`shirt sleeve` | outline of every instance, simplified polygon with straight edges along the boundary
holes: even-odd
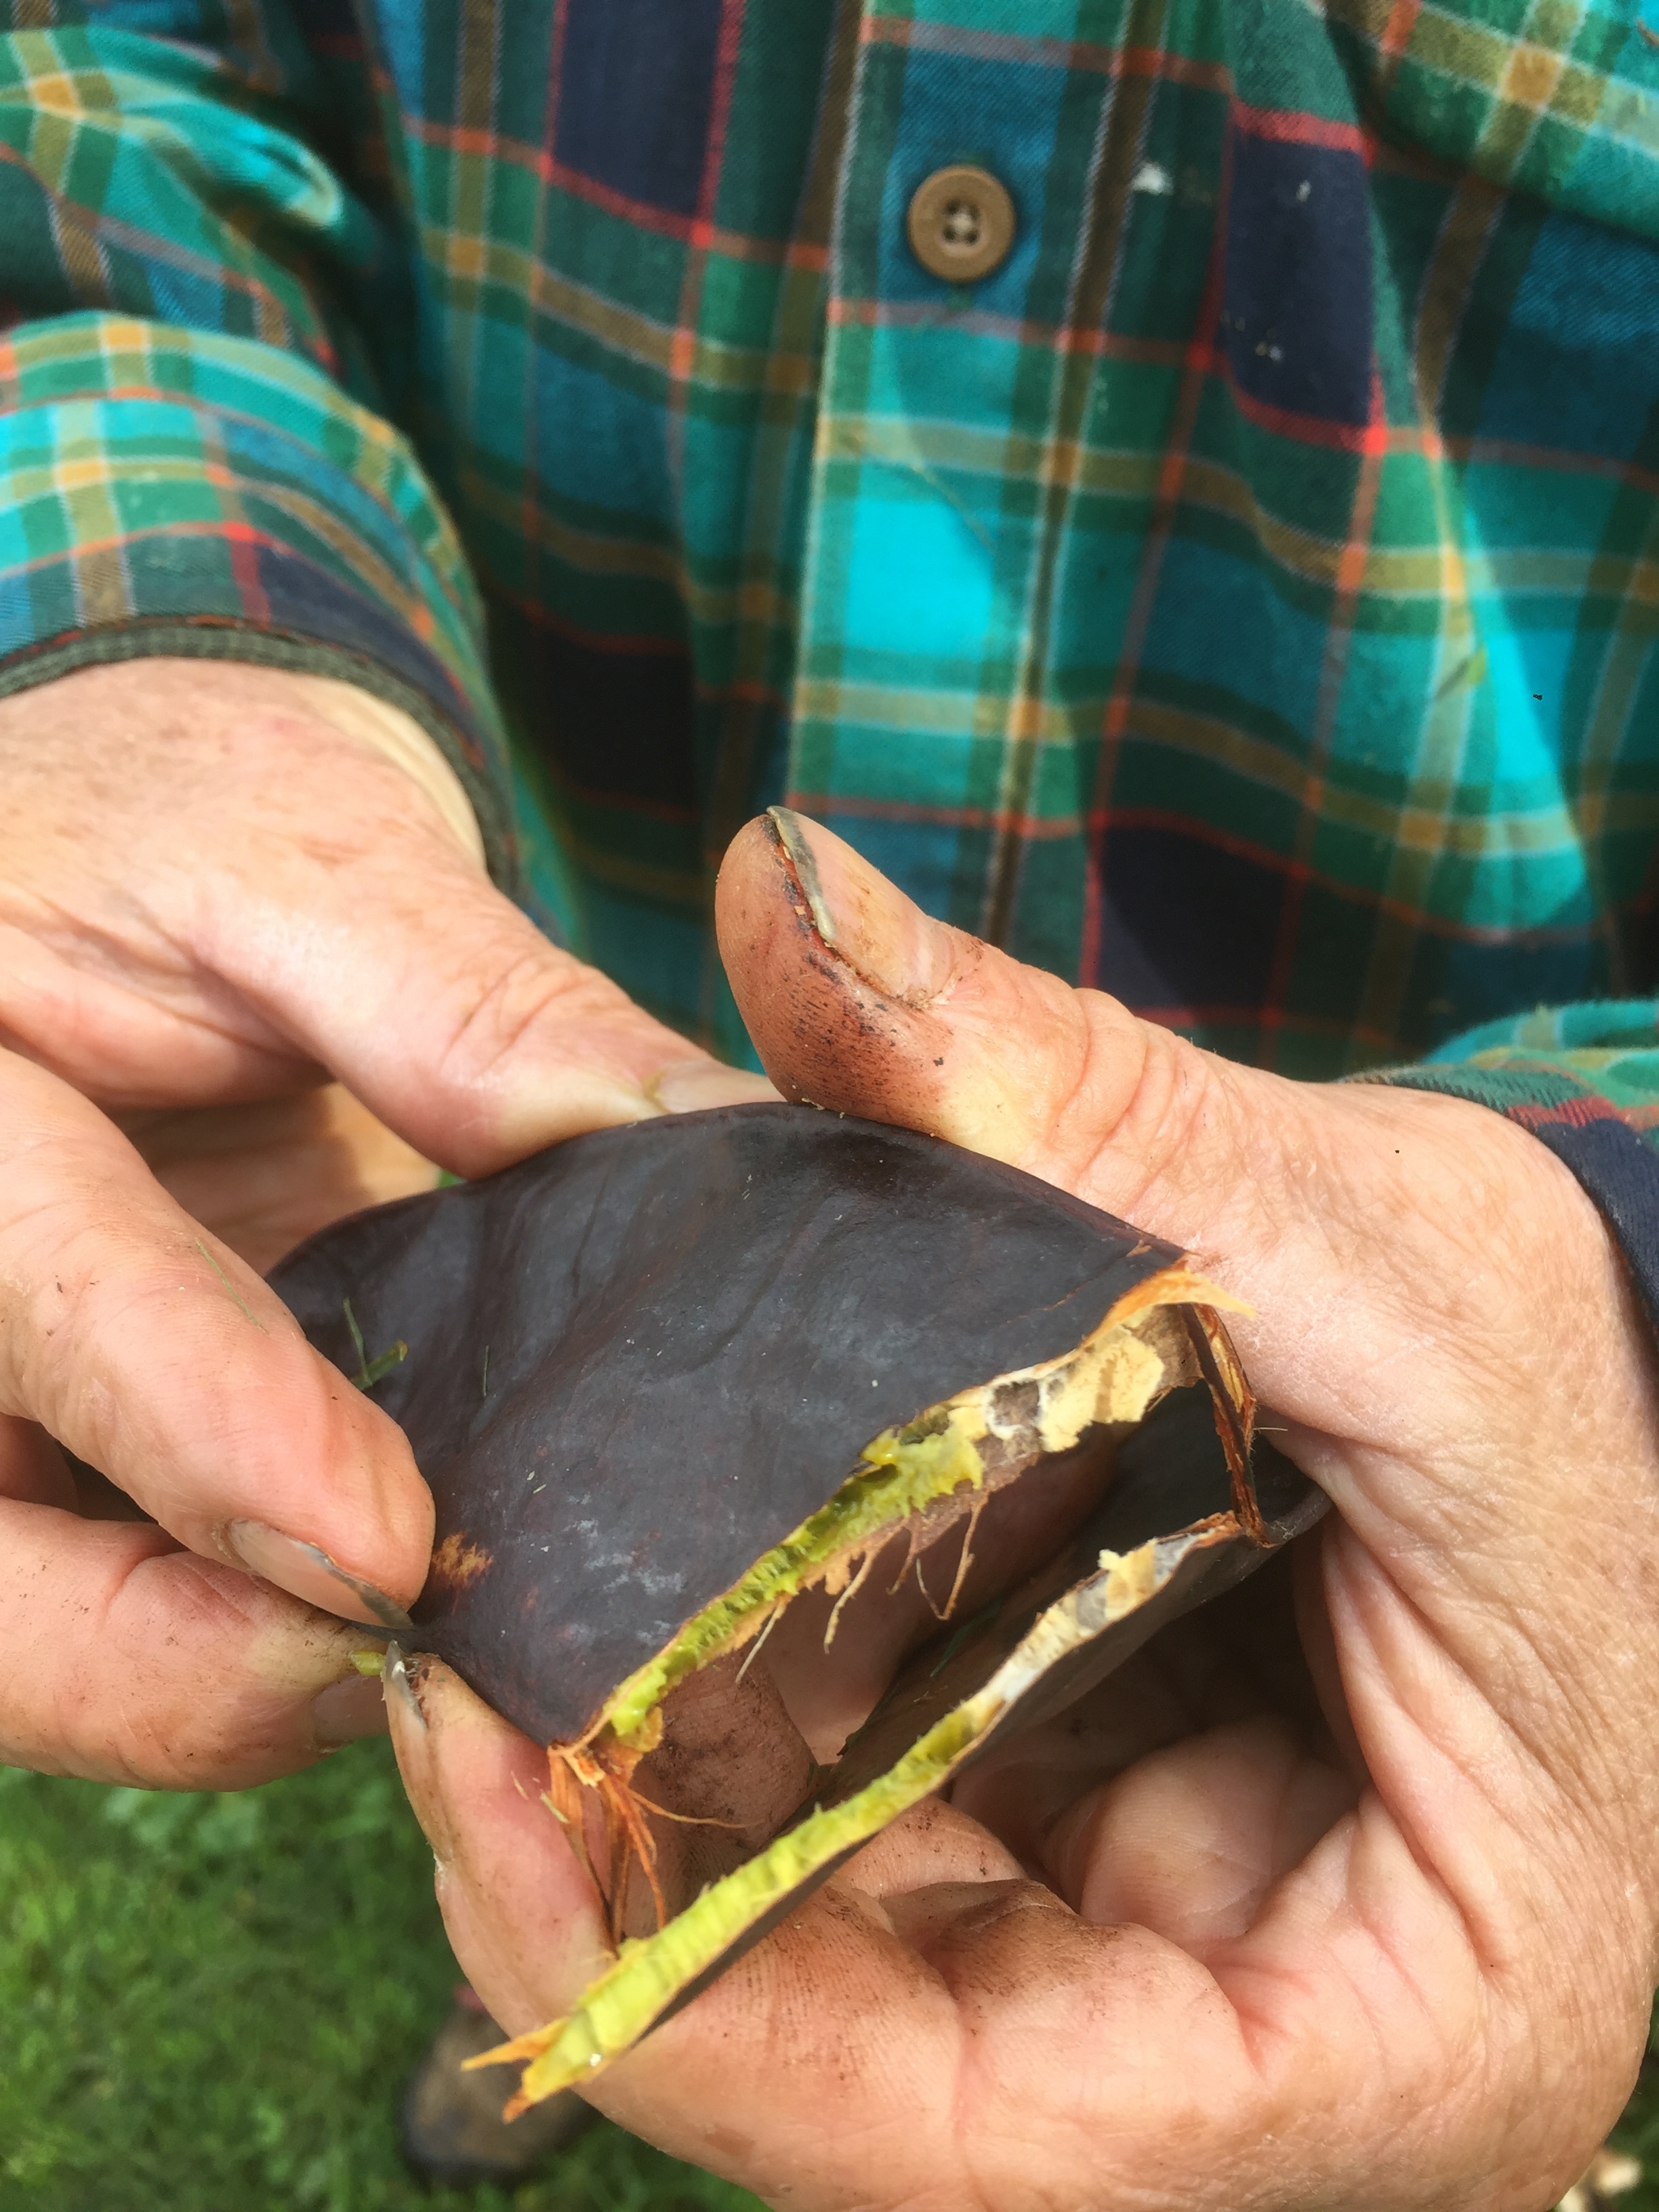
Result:
[[[431,732],[456,768],[477,813],[497,880],[512,872],[503,738],[488,678],[482,610],[465,557],[437,493],[387,413],[414,343],[410,270],[394,224],[314,149],[349,142],[352,125],[316,24],[301,32],[276,0],[0,0],[0,696],[91,663],[164,653],[259,661],[346,678],[404,708]],[[334,0],[298,0],[339,43],[351,18]]]
[[[1532,1132],[1570,1168],[1602,1212],[1622,1249],[1650,1319],[1659,1328],[1659,1002],[1646,1000],[1588,1002],[1534,1012],[1483,1025],[1455,1039],[1419,1065],[1370,1079],[1460,1097],[1494,1109]]]

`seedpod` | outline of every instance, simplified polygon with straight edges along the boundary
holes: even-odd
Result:
[[[1253,1402],[1219,1316],[1230,1304],[1178,1252],[1027,1175],[918,1134],[781,1104],[723,1109],[582,1136],[489,1179],[363,1213],[301,1246],[272,1279],[313,1342],[404,1425],[436,1501],[436,1544],[414,1638],[550,1753],[550,1798],[605,1894],[618,1955],[568,2016],[497,2054],[529,2060],[516,2107],[590,2075],[695,1994],[853,1851],[1000,1735],[1080,1694],[1171,1617],[1237,1580],[1319,1512],[1319,1494],[1253,1437]],[[802,1667],[773,1668],[763,1638],[810,1618],[814,1650],[878,1635],[896,1679],[848,1743],[810,1749],[799,1721]],[[904,1583],[908,1613],[857,1595]]]

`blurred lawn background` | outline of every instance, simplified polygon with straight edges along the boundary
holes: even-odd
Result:
[[[757,2201],[601,2124],[537,2179],[510,2191],[422,2188],[400,2163],[395,2111],[402,2081],[443,2014],[457,1974],[433,1900],[430,1854],[404,1802],[387,1744],[356,1745],[306,1774],[234,1796],[188,1796],[110,1789],[0,1768],[0,2212],[757,2212]]]
[[[427,2190],[409,2177],[396,2150],[395,2108],[402,2081],[443,2013],[456,1974],[432,1897],[429,1854],[404,1802],[386,1744],[356,1745],[312,1771],[243,1795],[197,1797],[114,1790],[0,1769],[0,2212],[757,2212],[756,2201],[602,2124],[541,2175],[513,2189]],[[1615,2142],[1644,2160],[1651,2179],[1617,2200],[1619,2212],[1659,2212],[1659,2066],[1650,2065]]]

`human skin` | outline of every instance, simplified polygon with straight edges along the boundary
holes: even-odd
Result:
[[[896,1824],[707,1993],[592,2084],[592,2100],[639,2132],[797,2212],[1146,2212],[1548,2207],[1583,2169],[1633,2081],[1654,1983],[1659,1815],[1659,1441],[1650,1341],[1610,1236],[1572,1176],[1525,1131],[1473,1104],[1394,1088],[1300,1085],[1231,1065],[926,917],[829,833],[796,818],[744,831],[722,871],[718,920],[726,969],[769,1073],[786,1096],[927,1130],[1024,1167],[1198,1254],[1203,1270],[1255,1310],[1234,1333],[1278,1442],[1328,1494],[1335,1511],[1299,1558],[1300,1686],[1249,1610],[1186,1623],[1071,1716]],[[597,1899],[538,1796],[544,1759],[435,1662],[396,1671],[392,1729],[408,1788],[435,1850],[438,1893],[456,1954],[496,2018],[516,2034],[564,2011],[604,1957]]]
[[[241,665],[158,659],[77,673],[0,702],[0,1761],[127,1784],[228,1789],[284,1772],[383,1723],[378,1689],[350,1665],[367,1639],[333,1616],[393,1621],[426,1576],[432,1505],[400,1431],[313,1352],[256,1271],[326,1219],[432,1180],[431,1161],[472,1176],[587,1127],[764,1091],[639,1012],[615,986],[549,945],[487,880],[461,790],[416,726],[350,687]],[[73,1480],[62,1446],[107,1480]]]

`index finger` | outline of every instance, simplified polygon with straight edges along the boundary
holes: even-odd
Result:
[[[396,1626],[425,1577],[431,1542],[432,1501],[401,1431],[307,1343],[293,1317],[257,1275],[188,1217],[153,1180],[127,1139],[76,1091],[27,1060],[0,1052],[0,1413],[38,1421],[70,1449],[118,1485],[167,1531],[196,1553],[240,1565],[334,1613]]]

